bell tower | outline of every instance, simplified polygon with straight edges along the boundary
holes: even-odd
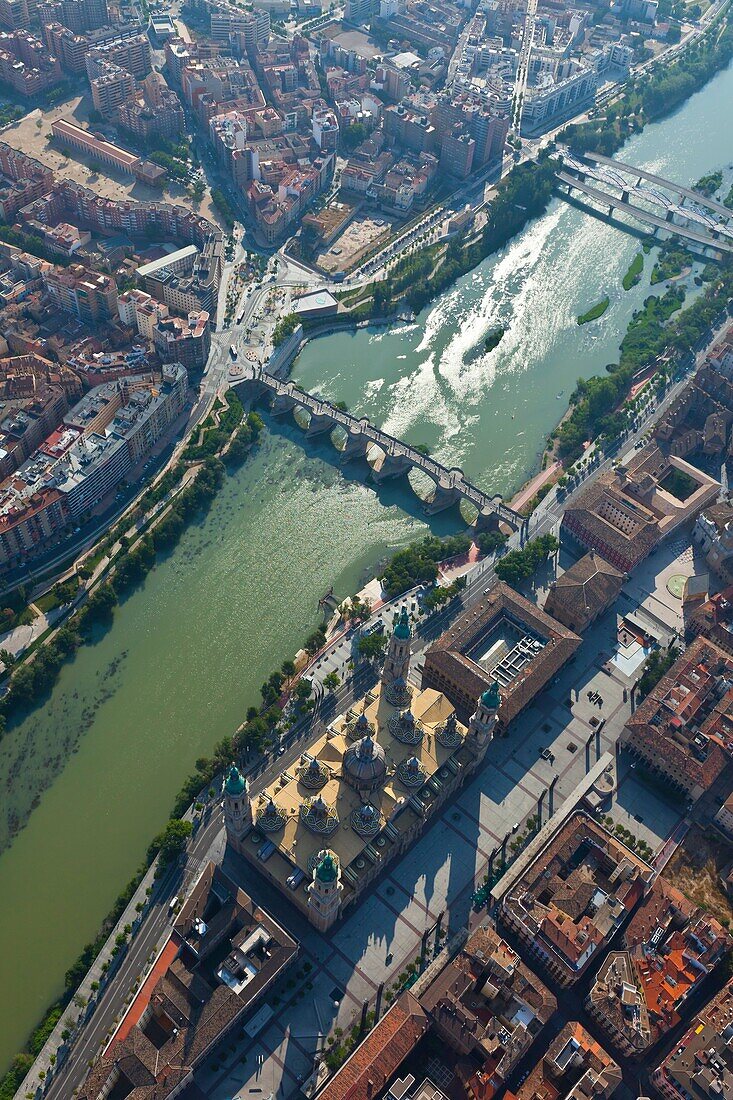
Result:
[[[225,825],[228,843],[237,851],[241,851],[241,847],[245,837],[253,826],[252,808],[247,780],[233,762],[227,771],[223,785]]]
[[[409,671],[410,659],[411,629],[406,607],[404,605],[399,615],[395,615],[393,630],[383,668],[382,675],[382,681],[386,688],[398,680],[406,683]]]
[[[318,852],[317,862],[313,875],[313,880],[308,888],[308,914],[310,922],[321,931],[327,930],[339,917],[343,887],[341,883],[341,875],[338,857],[329,848]]]
[[[477,759],[483,756],[491,740],[498,721],[498,714],[501,702],[499,685],[496,679],[488,689],[483,692],[478,701],[477,708],[469,720],[468,731],[465,742],[466,746]]]

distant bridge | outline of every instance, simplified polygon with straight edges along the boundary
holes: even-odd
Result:
[[[557,158],[556,180],[569,192],[576,190],[601,206],[627,214],[657,231],[663,229],[700,247],[733,254],[733,212],[722,204],[647,171],[601,155],[588,153],[582,158],[563,152]]]
[[[243,377],[233,385],[252,401],[264,396],[270,399],[273,415],[281,415],[304,411],[309,417],[306,438],[329,433],[339,426],[346,433],[345,445],[340,451],[340,461],[344,463],[359,459],[366,460],[371,447],[376,446],[381,452],[370,465],[375,482],[406,476],[413,468],[424,472],[434,483],[434,494],[423,503],[428,515],[441,512],[464,499],[476,507],[478,514],[476,523],[478,528],[495,526],[499,519],[515,529],[526,528],[527,518],[510,508],[498,494],[490,496],[469,482],[459,468],[449,468],[427,455],[371,424],[368,417],[359,418],[316,396],[311,395],[292,382],[281,380],[259,367],[243,365]]]

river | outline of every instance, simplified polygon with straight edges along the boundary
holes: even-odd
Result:
[[[406,487],[386,486],[379,495],[330,463],[328,441],[302,449],[295,426],[272,425],[260,450],[228,480],[205,519],[186,531],[178,547],[117,610],[112,628],[65,667],[49,700],[0,741],[0,849],[0,935],[4,994],[0,1006],[0,1070],[9,1061],[63,983],[63,973],[96,930],[120,889],[131,876],[195,760],[241,721],[266,675],[297,648],[317,620],[317,599],[333,584],[338,595],[350,594],[384,554],[425,530],[418,503]],[[510,495],[535,468],[546,436],[561,416],[577,377],[597,372],[614,359],[628,319],[646,295],[653,257],[647,257],[642,284],[625,294],[620,284],[639,242],[559,201],[509,246],[459,282],[409,327],[329,336],[308,345],[293,370],[300,382],[338,400],[462,468],[481,487]],[[733,97],[733,68],[721,74],[666,121],[649,127],[625,146],[622,158],[686,184],[733,159],[733,133],[726,122]],[[463,356],[499,323],[508,329],[498,348],[465,364]],[[574,318],[607,294],[612,305],[599,321],[579,328]],[[449,530],[456,518],[442,516],[432,529]]]

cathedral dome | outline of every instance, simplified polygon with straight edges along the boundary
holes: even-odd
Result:
[[[384,749],[368,734],[349,748],[346,752],[343,759],[344,773],[358,786],[379,784],[386,772],[386,762]]]
[[[315,875],[320,882],[327,883],[331,883],[336,881],[338,877],[338,858],[331,850],[326,850],[318,854],[322,857],[316,866]]]
[[[498,681],[494,680],[490,687],[483,692],[480,698],[481,703],[486,707],[490,709],[498,709],[500,705],[501,701],[499,685]]]

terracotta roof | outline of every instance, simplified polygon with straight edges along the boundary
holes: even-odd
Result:
[[[600,555],[591,550],[562,575],[552,587],[544,605],[545,611],[574,631],[582,631],[616,600],[624,583],[624,574],[609,563]]]
[[[332,1078],[318,1096],[318,1100],[371,1100],[379,1094],[402,1063],[428,1029],[429,1021],[419,1002],[407,991],[399,997],[381,1020]]]
[[[628,720],[624,740],[651,765],[669,774],[682,787],[692,794],[697,788],[708,789],[725,768],[727,756],[733,749],[733,690],[721,691],[725,681],[733,678],[733,659],[713,643],[699,636],[679,658]]]
[[[161,959],[171,961],[162,974],[157,966],[132,1003],[128,1017],[104,1057],[97,1060],[80,1091],[81,1100],[93,1100],[113,1086],[116,1073],[124,1075],[131,1086],[126,1100],[165,1100],[179,1087],[202,1057],[253,1004],[297,954],[297,944],[213,863],[208,863],[177,918],[170,944]],[[259,956],[254,946],[247,955],[254,974],[237,993],[217,977],[219,961],[214,953],[229,940],[232,950],[240,945],[250,934],[263,929],[270,937],[266,954]],[[149,1006],[152,1011],[144,1029],[139,1026]],[[208,911],[212,904],[220,908],[209,917]],[[207,913],[206,929],[199,924]]]
[[[572,655],[581,643],[581,638],[500,580],[487,594],[460,617],[427,651],[423,675],[423,684],[442,690],[456,707],[460,717],[464,717],[467,698],[475,703],[480,695],[494,680],[494,675],[467,655],[506,615],[547,641],[542,648],[501,691],[500,720],[505,726],[531,701]]]

